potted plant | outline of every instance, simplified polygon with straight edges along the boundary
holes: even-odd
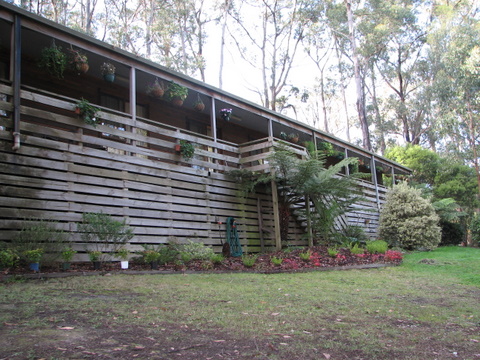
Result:
[[[42,257],[44,250],[40,248],[36,249],[35,249],[24,251],[24,255],[26,259],[29,264],[29,269],[34,271],[37,272],[39,271],[40,261]]]
[[[290,133],[288,136],[288,140],[294,143],[297,143],[299,139],[299,135],[296,133]]]
[[[194,155],[195,149],[194,145],[190,142],[186,140],[180,140],[180,143],[175,145],[175,150],[180,153],[185,161],[189,161]]]
[[[85,74],[89,70],[88,57],[83,53],[79,50],[76,50],[72,48],[67,50],[71,53],[71,60],[70,62],[74,70],[76,70],[79,74],[81,73]]]
[[[73,258],[73,257],[77,252],[70,247],[69,248],[65,248],[61,253],[61,257],[63,261],[62,266],[63,271],[69,270],[71,265],[71,261]]]
[[[286,140],[287,140],[288,136],[285,132],[281,131],[283,132],[280,132],[280,138]]]
[[[80,115],[83,119],[86,124],[96,127],[98,123],[96,122],[98,121],[97,116],[97,112],[101,110],[91,105],[89,101],[83,98],[77,102],[76,107],[76,113]]]
[[[116,68],[112,63],[108,62],[104,62],[101,66],[100,69],[105,81],[113,83],[115,79],[115,76]]]
[[[201,99],[199,94],[197,94],[197,100],[194,102],[193,107],[195,111],[201,112],[205,109],[205,105]]]
[[[100,251],[90,251],[88,253],[90,261],[92,262],[95,270],[99,270],[101,267],[101,263],[100,259],[102,255],[102,252]]]
[[[129,253],[129,252],[126,248],[122,247],[123,248],[118,249],[116,253],[116,256],[121,259],[120,264],[121,262],[121,269],[128,269],[129,265],[128,257]]]
[[[165,92],[164,85],[162,82],[159,82],[158,78],[156,78],[153,84],[149,85],[147,88],[147,93],[148,95],[156,98],[162,98]]]
[[[221,109],[220,112],[221,118],[226,121],[230,121],[230,117],[232,112],[232,109],[231,109],[223,108],[225,109]]]
[[[51,46],[43,48],[41,52],[41,56],[38,65],[52,75],[60,79],[64,78],[63,74],[67,66],[67,57],[60,46],[56,46],[56,45],[53,39]]]
[[[145,262],[150,264],[151,268],[151,269],[156,270],[158,269],[158,262],[160,258],[160,253],[154,250],[145,250],[143,253],[144,260]]]
[[[172,81],[171,80],[165,94],[167,100],[171,102],[173,105],[178,107],[182,106],[185,99],[187,98],[188,94],[188,90],[187,88],[176,83]]]

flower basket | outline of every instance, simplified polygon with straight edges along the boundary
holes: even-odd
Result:
[[[181,107],[182,106],[185,99],[187,98],[188,94],[188,90],[187,88],[176,83],[172,81],[171,81],[168,86],[167,91],[166,89],[165,96],[166,100],[170,101],[173,105],[177,107]]]
[[[89,71],[88,57],[83,53],[79,50],[76,50],[72,48],[67,50],[70,52],[71,58],[70,63],[73,69],[79,73],[77,74],[84,74]]]
[[[205,108],[205,105],[201,99],[199,94],[197,94],[197,100],[194,104],[193,106],[194,110],[198,112],[202,112]]]
[[[231,119],[231,117],[232,109],[221,109],[220,111],[220,115],[223,120],[226,121],[230,121]]]
[[[116,69],[114,65],[108,62],[104,62],[101,66],[100,69],[105,81],[108,82],[114,82]]]
[[[156,78],[153,84],[148,86],[147,90],[147,94],[155,98],[162,98],[164,95],[165,91],[163,83],[159,82],[158,78]]]

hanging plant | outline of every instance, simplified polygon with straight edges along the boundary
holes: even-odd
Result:
[[[201,112],[205,109],[205,105],[201,99],[199,94],[197,94],[197,99],[193,105],[194,110]]]
[[[299,139],[299,135],[296,133],[290,133],[288,136],[288,140],[294,143],[297,143]]]
[[[114,82],[115,78],[116,68],[112,63],[108,62],[105,62],[101,65],[100,69],[105,81],[110,82]]]
[[[82,73],[84,74],[89,70],[88,57],[83,53],[79,50],[75,50],[72,46],[71,48],[67,50],[70,52],[71,56],[70,63],[73,69],[77,71],[80,75]]]
[[[171,81],[168,86],[167,91],[166,89],[165,96],[166,100],[170,101],[173,105],[178,107],[182,106],[185,99],[187,98],[188,94],[188,90],[187,88],[176,83],[172,81]]]
[[[46,47],[42,49],[40,59],[38,63],[39,67],[45,70],[50,74],[60,79],[63,79],[65,70],[67,66],[67,57],[60,46],[56,46],[55,42],[53,39],[50,47]]]
[[[156,78],[153,84],[149,85],[147,88],[147,94],[155,98],[160,98],[164,96],[165,91],[163,82],[159,82],[158,78]]]
[[[194,145],[190,142],[186,140],[180,140],[180,153],[185,161],[189,161],[194,155],[195,149]]]
[[[94,127],[96,127],[98,123],[97,114],[100,110],[92,105],[91,105],[89,101],[83,98],[77,102],[76,107],[76,113],[80,115],[83,119],[86,124],[91,125]]]
[[[226,121],[230,121],[230,117],[232,112],[232,109],[231,109],[223,108],[225,109],[221,109],[220,112],[221,118]]]

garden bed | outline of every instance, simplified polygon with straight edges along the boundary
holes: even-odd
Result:
[[[100,270],[96,270],[91,262],[72,262],[70,270],[62,270],[62,264],[56,264],[52,266],[41,266],[40,272],[34,273],[25,266],[18,266],[12,269],[5,270],[1,273],[3,278],[20,275],[30,277],[57,276],[92,275],[100,273],[129,273],[133,274],[156,273],[209,272],[248,272],[271,273],[337,269],[363,268],[380,267],[400,264],[402,260],[401,252],[389,251],[385,254],[371,254],[367,252],[363,254],[352,254],[349,249],[338,249],[338,253],[334,255],[330,254],[327,247],[314,247],[309,249],[310,255],[308,259],[301,255],[306,253],[306,249],[297,249],[289,251],[279,251],[266,254],[254,255],[246,255],[242,257],[232,257],[226,258],[216,264],[210,260],[194,260],[184,263],[171,263],[159,265],[157,269],[152,269],[151,264],[145,263],[141,257],[135,258],[130,261],[128,269],[121,269],[119,261],[103,262]],[[251,258],[254,262],[252,266],[246,266],[246,257]]]

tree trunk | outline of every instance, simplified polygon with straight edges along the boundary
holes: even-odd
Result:
[[[356,104],[362,135],[363,143],[363,147],[368,150],[372,150],[368,125],[365,107],[365,95],[362,76],[360,66],[360,60],[356,45],[355,32],[355,27],[353,19],[353,13],[350,0],[345,0],[347,11],[348,22],[352,51],[356,90],[357,97]]]

